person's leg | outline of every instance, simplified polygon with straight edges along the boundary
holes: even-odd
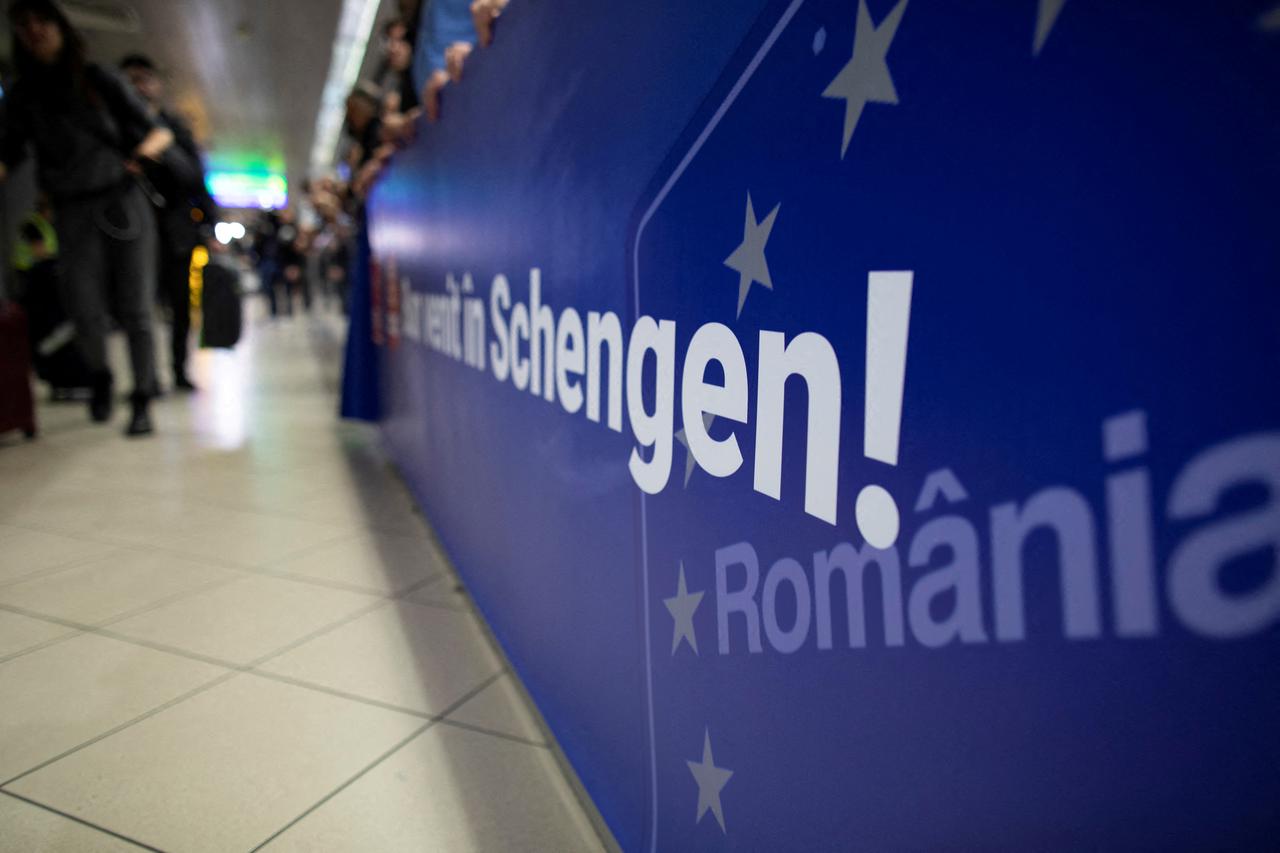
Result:
[[[186,372],[186,363],[188,355],[191,319],[190,298],[190,249],[182,245],[174,246],[168,245],[162,253],[162,263],[160,275],[163,280],[161,286],[166,290],[172,317],[171,332],[171,353],[174,387],[179,390],[193,390]]]
[[[106,352],[106,337],[110,328],[104,271],[105,255],[105,237],[95,225],[92,206],[88,204],[61,205],[57,213],[57,228],[62,274],[59,279],[59,291],[62,304],[75,329],[76,341],[91,376],[90,414],[95,421],[102,422],[110,418],[113,403],[111,374]]]
[[[275,264],[269,261],[265,261],[260,265],[259,272],[262,291],[267,296],[270,316],[275,318],[278,313],[277,297],[275,288],[276,284]]]
[[[117,316],[127,335],[134,381],[133,414],[127,433],[133,435],[151,432],[147,403],[156,391],[155,347],[150,295],[155,292],[157,251],[155,223],[150,204],[140,190],[133,188],[121,199],[131,222],[139,222],[136,238],[127,240],[107,239],[108,263],[113,281]]]

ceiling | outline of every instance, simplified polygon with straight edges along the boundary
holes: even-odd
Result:
[[[284,169],[292,193],[306,176],[319,108],[343,0],[68,0],[63,3],[88,40],[91,60],[113,67],[124,54],[138,51],[149,55],[167,76],[169,102],[189,118],[213,168],[229,170]],[[3,40],[7,53],[9,39],[7,31]]]

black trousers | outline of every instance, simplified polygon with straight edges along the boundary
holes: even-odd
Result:
[[[155,289],[156,230],[150,202],[137,187],[130,187],[119,195],[58,204],[56,224],[63,275],[61,286],[62,301],[76,328],[77,340],[88,367],[94,372],[108,371],[106,341],[112,312],[127,335],[135,391],[147,395],[155,392],[155,356],[151,322],[151,295]]]
[[[161,245],[158,284],[159,288],[158,301],[170,309],[171,317],[171,333],[170,337],[172,370],[175,378],[185,376],[191,326],[190,260],[192,247],[174,246],[166,242]]]

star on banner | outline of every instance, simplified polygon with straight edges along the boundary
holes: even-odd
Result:
[[[873,26],[865,0],[859,0],[854,44],[851,58],[821,94],[826,98],[845,100],[845,113],[841,157],[844,157],[865,105],[870,102],[896,105],[899,99],[886,62],[887,53],[894,38],[908,0],[901,0],[885,17],[878,28]]]
[[[773,286],[764,251],[780,207],[780,203],[761,221],[757,221],[750,193],[747,194],[743,241],[723,263],[739,273],[739,293],[736,316],[740,316],[746,298],[752,283],[757,282],[771,290]]]
[[[727,832],[723,815],[720,793],[732,776],[733,771],[715,766],[709,736],[709,730],[705,732],[702,762],[686,761],[698,787],[698,798],[696,823],[700,821],[708,810],[713,813],[723,832]]]
[[[686,489],[691,476],[696,464],[696,460],[689,446],[686,430],[682,428],[674,434],[674,439],[686,449],[686,460],[684,480],[684,486]],[[703,417],[704,429],[709,430],[715,419],[715,415],[704,412]]]
[[[1038,57],[1064,5],[1067,0],[1038,0],[1037,17],[1033,43],[1033,55]]]
[[[688,593],[684,569],[681,561],[679,569],[677,595],[662,600],[673,619],[674,625],[672,647],[673,657],[681,642],[687,642],[694,653],[699,654],[696,634],[693,624],[693,618],[705,592]]]

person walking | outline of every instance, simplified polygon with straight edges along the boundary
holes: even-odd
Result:
[[[170,310],[171,354],[174,389],[191,393],[196,390],[186,371],[191,322],[190,262],[193,249],[200,242],[199,221],[213,222],[214,206],[205,187],[201,154],[187,125],[178,115],[164,108],[164,83],[152,59],[142,54],[131,54],[121,59],[120,68],[161,125],[169,129],[174,137],[174,146],[167,152],[163,167],[146,169],[146,174],[157,191],[155,211],[159,246],[158,265],[159,300]],[[193,210],[200,210],[199,220],[193,218]]]
[[[134,384],[126,435],[135,436],[152,432],[149,403],[156,390],[151,304],[155,290],[156,234],[150,203],[136,181],[143,161],[158,161],[174,139],[119,77],[87,61],[84,41],[52,0],[14,0],[8,11],[14,34],[13,55],[18,78],[9,93],[7,119],[0,133],[0,181],[26,158],[28,145],[34,150],[39,185],[52,198],[63,269],[63,301],[75,325],[79,345],[93,376],[89,411],[94,422],[109,421],[113,405],[112,378],[106,355],[106,339],[110,326],[109,303],[127,336]]]

